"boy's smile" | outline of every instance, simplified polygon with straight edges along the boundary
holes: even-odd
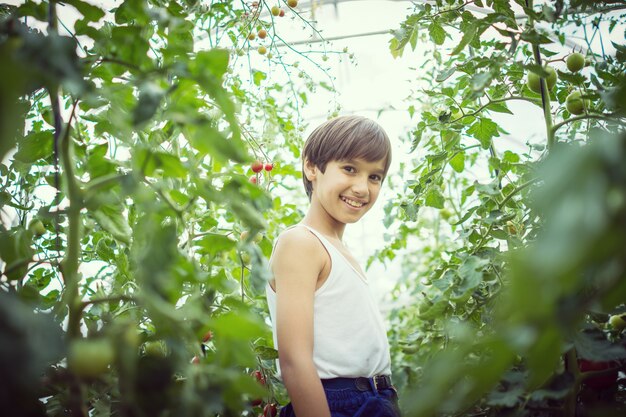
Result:
[[[385,160],[371,162],[360,159],[327,162],[325,173],[315,166],[308,166],[306,173],[313,186],[312,205],[319,205],[331,218],[340,223],[353,223],[359,220],[374,204],[379,194],[384,175]]]
[[[363,207],[368,202],[364,201],[360,201],[347,197],[341,196],[340,198],[350,206],[353,208],[357,209]]]

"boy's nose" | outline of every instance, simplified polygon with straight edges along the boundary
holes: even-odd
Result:
[[[368,192],[367,178],[357,178],[352,185],[352,191],[355,195],[356,196],[363,197],[367,196]]]

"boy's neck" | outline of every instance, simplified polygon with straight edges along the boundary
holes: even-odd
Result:
[[[331,218],[323,218],[324,216],[315,215],[315,210],[312,205],[306,215],[301,221],[301,223],[310,227],[326,236],[342,241],[343,235],[346,225]]]

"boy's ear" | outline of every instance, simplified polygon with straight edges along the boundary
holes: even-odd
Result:
[[[318,171],[318,167],[308,159],[305,159],[303,166],[304,173],[307,179],[307,180],[312,181],[314,180],[316,176]]]

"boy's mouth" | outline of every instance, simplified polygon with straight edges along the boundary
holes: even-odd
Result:
[[[343,196],[340,196],[340,199],[352,207],[358,208],[362,207],[367,203],[361,201],[353,200]]]

